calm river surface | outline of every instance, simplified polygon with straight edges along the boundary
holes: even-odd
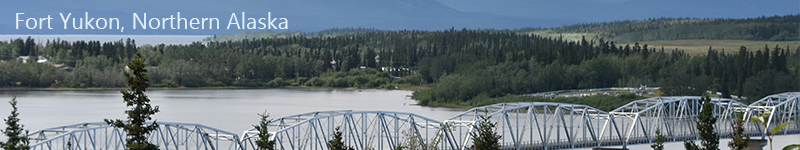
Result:
[[[435,108],[415,106],[416,102],[408,97],[413,91],[399,90],[376,90],[372,89],[360,90],[326,89],[211,89],[209,90],[151,90],[146,92],[151,100],[151,104],[160,106],[161,112],[154,116],[157,121],[191,123],[197,123],[239,134],[250,128],[260,120],[256,113],[262,113],[266,110],[273,118],[316,111],[339,110],[374,111],[393,111],[414,113],[438,120],[445,120],[464,111],[459,109]],[[126,108],[119,91],[110,90],[106,91],[0,91],[0,115],[4,118],[10,113],[11,107],[7,102],[16,94],[21,121],[30,132],[46,128],[86,122],[102,122],[104,118],[126,119],[124,112]],[[1,124],[1,128],[5,129],[5,124]]]

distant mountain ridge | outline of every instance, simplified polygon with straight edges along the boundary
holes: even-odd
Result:
[[[533,34],[576,41],[584,37],[590,40],[595,40],[603,38],[607,41],[628,42],[655,40],[698,39],[726,39],[772,41],[800,41],[800,13],[791,15],[737,19],[711,18],[707,19],[689,18],[663,18],[643,20],[631,20],[607,22],[576,24],[550,28],[522,28],[510,30],[522,34]],[[378,31],[383,31],[375,28],[332,28],[314,32],[301,32],[297,31],[279,32],[269,31],[247,32],[236,34],[221,34],[206,39],[205,41],[223,41],[259,38],[276,38],[296,36],[319,37],[332,37]],[[506,30],[485,29],[484,30],[504,31]]]

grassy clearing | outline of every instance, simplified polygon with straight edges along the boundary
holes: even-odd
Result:
[[[719,50],[724,49],[728,52],[737,52],[742,45],[748,48],[748,50],[753,51],[763,49],[766,44],[772,50],[777,44],[781,48],[786,49],[787,45],[789,46],[789,50],[794,50],[800,45],[800,41],[760,41],[738,40],[718,40],[696,39],[692,40],[669,40],[647,41],[643,41],[637,42],[641,45],[647,44],[649,48],[650,47],[658,49],[663,46],[667,51],[675,49],[684,49],[687,54],[706,54],[710,45],[713,49],[717,49]],[[620,45],[630,44],[634,45],[635,41],[630,43],[625,43]]]
[[[659,49],[663,46],[666,51],[677,49],[684,50],[688,54],[696,55],[697,54],[705,54],[710,46],[714,49],[720,50],[725,49],[726,53],[738,51],[741,46],[745,46],[749,50],[754,51],[763,49],[766,44],[772,50],[777,44],[781,48],[786,49],[788,44],[789,50],[795,50],[800,45],[800,41],[761,41],[739,40],[724,40],[702,39],[690,39],[686,40],[667,40],[645,41],[638,41],[640,45],[648,44],[648,47]],[[565,40],[572,41],[580,41],[583,36],[588,40],[593,40],[597,41],[601,36],[593,33],[558,33],[548,30],[540,30],[538,31],[529,32],[526,34],[532,34],[539,35],[544,37],[557,38],[561,37]],[[633,46],[636,42],[630,42],[628,43],[618,43],[617,46],[623,46],[627,44]]]

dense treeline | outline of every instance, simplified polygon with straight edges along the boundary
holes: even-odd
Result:
[[[646,20],[631,20],[597,23],[578,24],[548,29],[536,28],[527,28],[519,29],[518,32],[529,32],[539,30],[550,30],[557,33],[593,33],[614,41],[621,42],[660,40],[693,39],[726,39],[749,40],[792,41],[800,40],[800,14],[777,16],[740,19],[708,19],[686,18],[653,18]]]
[[[568,41],[506,31],[451,29],[440,31],[377,31],[331,37],[316,37],[294,36],[286,38],[267,38],[217,42],[195,43],[184,45],[149,45],[137,46],[133,40],[122,40],[114,42],[78,41],[71,42],[56,40],[37,44],[32,40],[19,39],[0,43],[0,54],[4,56],[0,66],[0,87],[124,87],[122,72],[127,61],[138,52],[146,56],[150,80],[154,86],[169,87],[243,86],[248,87],[309,86],[377,88],[391,88],[398,85],[435,85],[429,90],[416,91],[413,96],[424,106],[452,102],[488,101],[493,98],[519,94],[565,89],[592,88],[618,86],[661,86],[666,95],[699,95],[707,90],[720,91],[726,96],[733,94],[759,98],[764,95],[787,91],[797,90],[800,62],[799,48],[791,52],[786,47],[774,46],[755,50],[743,48],[737,53],[726,53],[711,49],[706,55],[686,55],[682,51],[658,49],[642,45],[616,45],[613,41],[593,40]],[[15,58],[27,54],[47,58],[50,64],[43,64],[30,60],[26,63]],[[65,64],[76,67],[71,71],[58,68],[51,64]]]
[[[101,43],[96,41],[78,41],[70,42],[61,40],[47,41],[46,43],[37,45],[33,39],[29,37],[25,40],[19,39],[13,40],[9,42],[0,42],[0,71],[0,87],[121,87],[125,85],[124,79],[121,73],[124,63],[130,60],[138,50],[135,41],[129,39],[112,42]],[[37,63],[38,57],[28,57],[27,61],[23,61],[19,56],[41,56],[50,62],[44,63]],[[69,71],[73,65],[75,67],[74,71]],[[56,67],[62,65],[71,67]]]
[[[644,84],[651,86],[660,86],[665,95],[701,95],[707,90],[723,92],[723,97],[731,97],[732,94],[752,97],[746,101],[750,102],[770,94],[800,89],[800,72],[800,47],[793,52],[778,46],[773,48],[765,47],[754,52],[744,47],[736,53],[728,53],[710,48],[707,55],[687,55],[679,51],[665,51],[638,45],[619,47],[615,47],[612,42],[584,42],[555,42],[557,55],[541,58],[540,54],[525,58],[526,49],[507,52],[504,60],[499,54],[489,59],[478,60],[474,59],[458,67],[446,76],[442,76],[430,90],[414,92],[414,98],[424,105],[440,105],[446,103],[463,103],[470,105],[488,98],[502,97],[511,94],[518,94],[565,89],[577,89],[619,86],[634,87]],[[450,59],[446,57],[440,58],[432,63],[422,63],[428,66],[442,62],[446,66],[451,62],[460,62],[456,59],[465,57],[461,56]],[[424,67],[420,67],[420,73],[425,72]],[[535,45],[528,49],[536,49]]]
[[[118,41],[119,42],[73,41],[73,42],[54,40],[39,44],[37,48],[19,48],[25,45],[36,45],[33,40],[26,42],[20,39],[0,44],[4,57],[2,65],[5,74],[0,82],[0,87],[123,87],[122,83],[110,81],[121,78],[119,73],[125,67],[121,63],[131,58],[135,52],[142,52],[152,66],[150,69],[151,80],[156,86],[270,86],[270,85],[284,85],[279,83],[292,83],[287,81],[268,84],[275,79],[295,80],[305,78],[309,83],[296,83],[298,85],[381,87],[380,84],[423,84],[428,83],[419,76],[409,76],[415,74],[419,59],[448,53],[470,53],[480,54],[488,53],[487,48],[497,41],[488,40],[498,36],[508,38],[518,36],[511,32],[491,33],[482,31],[459,30],[428,32],[428,31],[376,31],[357,35],[337,36],[337,37],[301,37],[194,43],[188,45],[153,45],[136,46],[134,40]],[[76,67],[71,73],[48,65],[30,63],[35,61],[22,62],[15,58],[29,54],[23,50],[44,51],[38,54],[48,59],[51,64],[63,64]],[[338,73],[330,77],[324,75],[326,72],[347,72],[352,69],[367,68],[388,72],[383,74],[372,71],[364,71],[370,76],[364,78],[376,80],[377,83],[362,82],[363,79],[357,77],[343,79]],[[49,76],[47,79],[33,79],[38,76]],[[37,65],[48,69],[30,69]],[[475,53],[474,49],[485,49],[483,52]],[[364,73],[346,73],[344,76]],[[56,73],[42,73],[51,70]],[[396,77],[406,77],[399,80]]]
[[[263,30],[265,31],[254,32],[246,31],[242,33],[236,34],[231,34],[213,35],[202,40],[205,41],[237,41],[246,39],[263,38],[286,38],[290,37],[303,35],[305,33],[298,31],[293,31],[275,32],[271,30]]]

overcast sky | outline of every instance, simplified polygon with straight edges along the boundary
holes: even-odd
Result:
[[[239,33],[246,31],[260,31],[260,29],[236,29],[228,27],[232,13],[241,18],[241,12],[246,12],[248,18],[287,18],[289,30],[315,31],[338,27],[361,27],[394,30],[408,29],[413,30],[439,30],[453,28],[480,28],[511,29],[527,27],[554,27],[572,24],[621,20],[641,20],[650,18],[669,17],[713,18],[741,18],[795,14],[800,14],[800,0],[141,0],[133,1],[111,0],[15,0],[4,3],[0,8],[0,34],[167,34],[171,35],[180,34],[208,35],[212,34]],[[149,18],[164,18],[177,15],[178,11],[186,18],[219,18],[220,28],[198,30],[178,29],[134,29],[133,13],[148,13]],[[119,18],[122,29],[109,29],[99,30],[73,29],[71,20],[67,25],[68,29],[63,29],[65,25],[59,15],[72,13],[72,18],[85,18],[87,11],[90,18]],[[18,22],[16,13],[24,13],[19,19],[53,17],[49,25],[55,29],[25,29],[26,22]]]
[[[571,23],[612,21],[617,20],[640,20],[649,18],[670,17],[715,18],[740,18],[794,14],[800,13],[800,0],[436,0],[459,11],[472,12],[483,12],[509,16],[539,19],[555,19],[567,21]]]

